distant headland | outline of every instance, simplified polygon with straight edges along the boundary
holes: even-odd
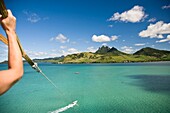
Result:
[[[114,47],[102,46],[95,52],[94,53],[90,52],[85,52],[74,54],[69,55],[65,56],[50,58],[38,59],[34,59],[34,61],[39,62],[46,62],[60,64],[64,64],[73,63],[77,64],[84,63],[120,63],[137,62],[147,62],[164,61],[170,61],[170,51],[162,50],[160,50],[148,47],[140,49],[140,50],[132,54],[129,54],[122,52],[115,48]],[[5,61],[1,63],[5,63],[8,61]]]

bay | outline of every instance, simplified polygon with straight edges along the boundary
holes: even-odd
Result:
[[[57,89],[53,86],[40,74],[36,72],[27,64],[24,65],[24,74],[23,78],[6,93],[0,97],[0,113],[47,113],[66,106],[72,102],[78,100],[78,105],[63,112],[66,113],[170,113],[170,62],[153,62],[151,63],[126,63],[104,64],[58,64],[40,63],[39,66],[43,71],[56,85]],[[0,70],[7,69],[7,64],[0,64]]]

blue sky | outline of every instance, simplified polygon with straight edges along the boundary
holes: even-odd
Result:
[[[115,47],[120,50],[127,53],[133,53],[138,50],[144,47],[151,47],[159,49],[170,50],[170,0],[103,0],[19,0],[13,1],[9,0],[5,0],[7,8],[12,10],[17,19],[17,33],[24,48],[28,55],[32,58],[38,58],[53,57],[75,53],[80,52],[95,51],[104,44],[111,47]],[[0,55],[0,61],[7,59],[7,48],[4,44],[0,42]],[[5,35],[1,27],[0,32],[1,34]]]

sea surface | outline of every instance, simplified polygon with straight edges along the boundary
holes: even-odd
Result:
[[[40,74],[36,72],[27,64],[24,65],[25,71],[23,78],[6,93],[0,97],[0,113],[49,113],[56,110],[68,105],[74,101],[77,101],[78,105],[68,109],[62,113],[170,113],[170,62],[153,62],[151,63],[127,63],[105,64],[58,64],[40,63],[39,66],[43,71],[56,85],[57,89]],[[0,70],[7,69],[7,64],[0,64]]]

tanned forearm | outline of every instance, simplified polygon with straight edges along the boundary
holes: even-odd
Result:
[[[4,93],[11,87],[20,79],[21,79],[21,78],[23,74],[23,64],[21,52],[17,42],[17,37],[15,32],[13,31],[9,31],[5,34],[7,34],[8,40],[8,65],[9,69],[7,70],[3,70],[5,71],[0,72],[0,95]]]
[[[0,95],[1,95],[7,91],[11,87],[22,77],[23,73],[23,64],[21,52],[19,46],[17,42],[17,36],[15,32],[16,20],[14,16],[12,15],[11,11],[8,11],[9,16],[5,19],[1,20],[1,23],[3,28],[6,33],[8,40],[8,65],[9,69],[8,70],[0,71]]]
[[[23,73],[23,65],[22,56],[19,46],[17,42],[17,36],[15,32],[16,31],[7,31],[6,34],[7,34],[8,42],[8,64],[9,70],[14,71],[16,78],[17,79],[21,78],[21,77]]]

